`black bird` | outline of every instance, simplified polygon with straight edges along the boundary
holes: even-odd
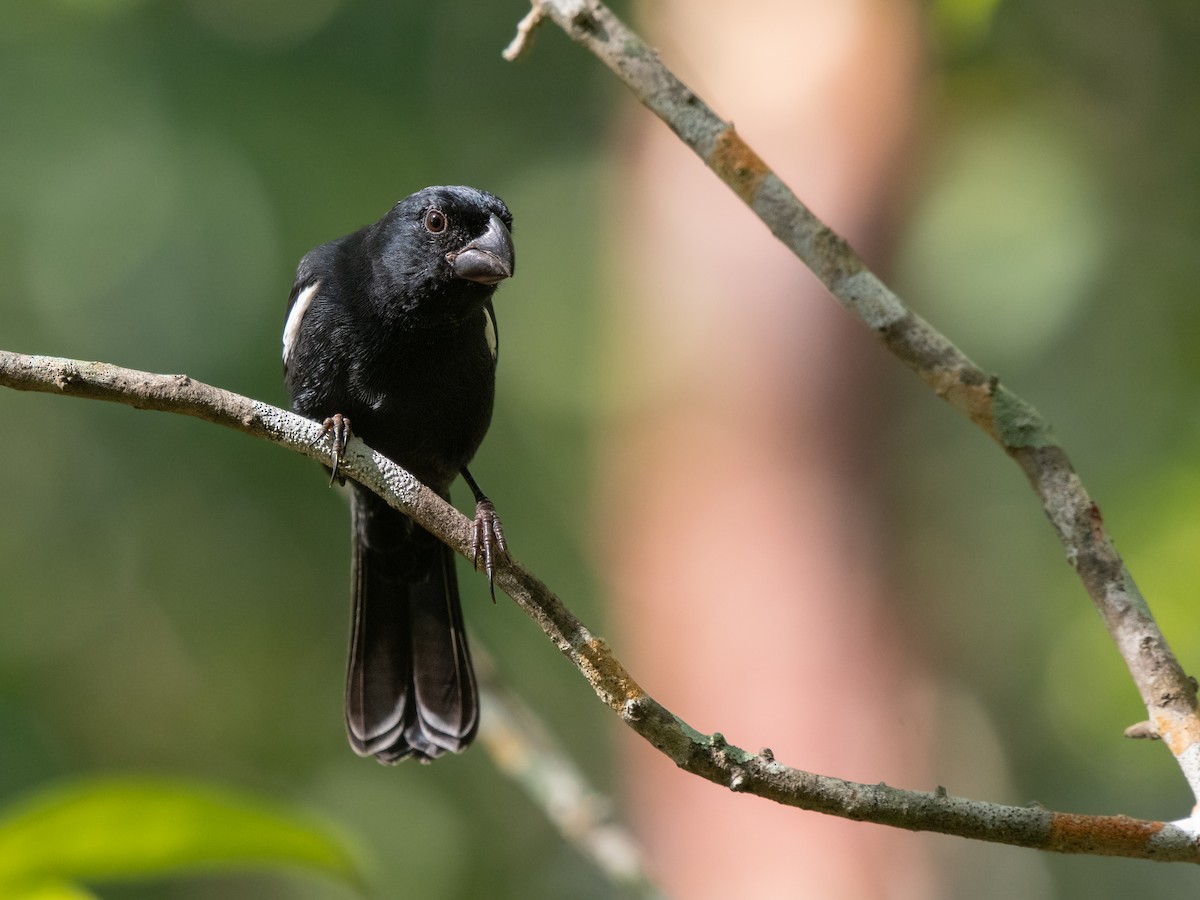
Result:
[[[492,415],[498,342],[492,299],[497,283],[513,274],[512,216],[503,201],[490,193],[463,186],[429,187],[398,202],[379,222],[312,250],[301,260],[289,299],[283,342],[284,377],[296,412],[318,420],[333,437],[333,479],[350,430],[448,500],[451,483],[461,473],[476,497],[476,566],[482,559],[491,582],[493,561],[506,551],[498,517],[466,468],[483,439]],[[391,764],[412,756],[424,761],[465,749],[477,732],[478,695],[464,628],[452,552],[423,529],[365,489],[351,483],[353,616],[346,699],[346,722],[354,751]]]

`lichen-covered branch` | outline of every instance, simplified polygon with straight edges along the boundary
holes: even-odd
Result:
[[[934,391],[991,436],[1024,471],[1082,583],[1098,609],[1146,705],[1154,729],[1174,754],[1196,798],[1200,802],[1200,733],[1196,689],[1173,654],[1106,531],[1098,507],[1087,492],[1044,418],[1028,403],[1007,389],[912,311],[866,266],[849,245],[813,214],[734,130],[673,74],[645,42],[597,0],[533,0],[534,10],[504,55],[513,60],[523,52],[535,24],[548,18],[605,64],[699,156],[818,277],[839,302],[875,332],[890,351],[929,384]]]
[[[1200,863],[1200,844],[1189,826],[1112,816],[1087,816],[1053,812],[1040,806],[1011,807],[954,797],[941,790],[931,793],[908,791],[884,785],[859,784],[791,768],[776,761],[768,749],[752,753],[728,744],[719,734],[705,735],[693,729],[643,691],[601,638],[592,634],[533,573],[511,558],[501,564],[495,581],[534,620],[584,676],[598,696],[634,730],[683,769],[735,791],[761,796],[786,805],[918,831],[930,831],[1053,851]],[[324,462],[328,454],[317,423],[273,406],[198,382],[184,375],[151,374],[102,363],[41,356],[28,356],[0,350],[0,387],[117,402],[142,409],[179,413],[230,427]],[[410,474],[357,439],[351,439],[341,466],[344,474],[367,486],[464,556],[470,553],[471,522]]]

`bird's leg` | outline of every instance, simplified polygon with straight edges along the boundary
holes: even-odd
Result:
[[[475,496],[476,504],[476,514],[473,525],[471,558],[473,567],[477,569],[482,560],[488,578],[489,588],[493,602],[495,602],[494,577],[495,564],[509,555],[500,519],[492,502],[481,490],[467,468],[463,467],[460,472]]]
[[[326,436],[332,434],[331,463],[331,478],[329,483],[331,487],[337,478],[341,456],[344,452],[351,433],[351,422],[349,418],[339,413],[325,419],[322,424],[322,430],[310,445],[314,445]]]

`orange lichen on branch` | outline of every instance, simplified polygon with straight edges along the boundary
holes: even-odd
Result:
[[[745,143],[730,123],[719,135],[708,162],[713,171],[738,194],[745,203],[752,205],[761,183],[770,170],[767,165],[750,146]]]
[[[936,358],[923,358],[916,354],[902,356],[935,392],[940,397],[962,413],[995,440],[996,436],[993,397],[993,385],[988,380],[979,377],[975,371],[958,367],[944,368]]]
[[[644,691],[615,657],[605,641],[594,636],[578,647],[577,653],[578,663],[585,676],[609,706],[620,711],[628,701],[638,701],[646,695]]]
[[[1153,718],[1153,724],[1158,735],[1168,746],[1175,757],[1179,758],[1194,745],[1200,743],[1200,724],[1192,717],[1159,712]]]
[[[993,397],[993,385],[989,381],[979,379],[973,370],[956,369],[951,371],[941,371],[933,373],[926,379],[939,395],[964,414],[991,437],[996,437]]]
[[[1145,856],[1148,843],[1165,828],[1164,823],[1134,819],[1124,816],[1090,816],[1067,813],[1055,813],[1052,818],[1045,849],[1068,853],[1092,853],[1106,855]]]

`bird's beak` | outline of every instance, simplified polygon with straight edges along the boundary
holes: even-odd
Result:
[[[514,250],[511,235],[504,223],[497,215],[492,214],[485,232],[457,251],[446,255],[456,277],[487,285],[493,285],[512,275],[514,270]]]

